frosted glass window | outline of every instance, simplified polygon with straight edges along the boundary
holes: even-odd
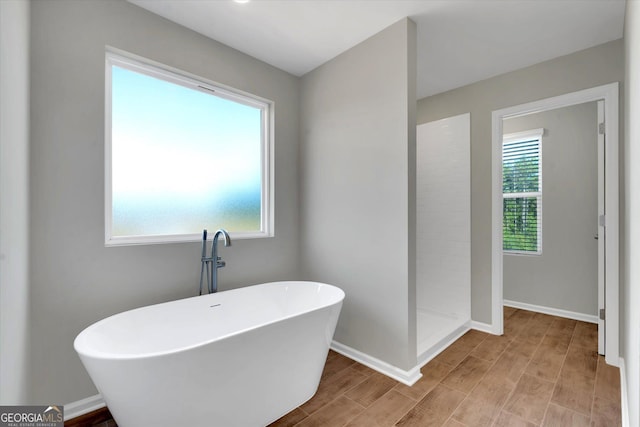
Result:
[[[106,234],[107,244],[123,244],[198,240],[204,228],[212,231],[224,227],[235,237],[257,237],[270,235],[269,200],[269,102],[232,91],[200,80],[119,56],[107,54],[107,215]]]

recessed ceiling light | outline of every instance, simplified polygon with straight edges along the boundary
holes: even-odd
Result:
[[[234,2],[242,4],[247,3],[251,0],[234,0]]]

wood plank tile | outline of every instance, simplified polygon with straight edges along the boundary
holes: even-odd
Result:
[[[307,414],[299,408],[295,409],[269,425],[268,427],[291,427],[295,425],[302,420],[307,417]]]
[[[470,355],[487,361],[494,362],[498,359],[504,350],[508,347],[512,340],[504,336],[490,335],[471,352]]]
[[[467,426],[453,419],[454,418],[449,418],[449,420],[442,426],[445,427],[467,427]]]
[[[562,370],[563,372],[570,371],[587,376],[595,377],[598,365],[598,357],[597,350],[578,346],[570,346],[568,350]]]
[[[457,340],[463,344],[468,346],[472,348],[476,346],[482,342],[488,337],[493,336],[493,335],[473,329],[468,331]]]
[[[521,418],[517,416],[504,411],[502,411],[500,415],[496,421],[493,427],[536,427],[537,425]]]
[[[510,346],[508,348],[491,368],[487,372],[484,379],[490,379],[495,382],[506,382],[512,385],[518,384],[517,383],[524,372],[529,362],[530,357],[524,356],[518,352],[510,350]]]
[[[531,320],[531,321],[540,325],[545,325],[549,327],[557,317],[543,313],[535,312]]]
[[[572,319],[562,318],[556,317],[552,323],[547,331],[547,336],[558,337],[566,336],[571,337],[576,327],[577,321]]]
[[[458,407],[453,413],[452,418],[466,425],[479,426],[490,426],[499,415],[504,404],[515,386],[506,384],[502,381],[498,383],[485,378],[480,382]]]
[[[507,306],[503,306],[503,319],[505,320],[510,319],[512,315],[519,311],[517,308],[515,308]]]
[[[465,394],[441,384],[437,386],[412,408],[395,426],[406,427],[412,426],[421,427],[440,426],[445,422],[460,403],[465,398]]]
[[[451,366],[432,360],[420,370],[423,376],[412,386],[409,386],[399,383],[393,388],[397,391],[417,401],[420,400],[436,386],[441,380],[445,378],[452,368]]]
[[[321,380],[318,390],[312,398],[300,407],[306,414],[312,414],[333,400],[339,395],[358,385],[369,377],[349,367],[333,375],[329,380],[325,381]]]
[[[296,427],[315,427],[338,426],[343,426],[363,412],[364,408],[360,405],[344,396],[338,398],[298,423]]]
[[[572,341],[572,345],[582,346],[591,349],[597,349],[598,341],[598,325],[596,324],[589,323],[578,321],[575,328]]]
[[[550,404],[547,410],[543,424],[544,427],[584,427],[589,425],[590,419],[589,417],[571,410],[554,404]]]
[[[391,427],[417,403],[414,400],[394,390],[391,390],[379,399],[372,405],[350,422],[346,427]]]
[[[594,392],[595,378],[591,376],[587,376],[571,371],[563,371],[557,381],[551,400],[552,402],[562,406],[587,415],[591,415],[591,408]]]
[[[594,399],[591,420],[592,420],[591,427],[618,427],[622,425],[621,416],[621,405],[619,401],[617,401],[606,399],[596,396]]]
[[[385,394],[395,386],[398,382],[378,372],[375,372],[364,381],[349,391],[344,395],[365,407],[369,406]]]
[[[365,365],[358,363],[355,363],[349,367],[365,375],[369,376],[378,371],[376,371],[372,369]]]
[[[554,383],[526,374],[523,374],[511,396],[505,405],[504,410],[521,417],[536,424],[540,424],[542,422],[546,408],[553,392]]]
[[[537,341],[534,339],[520,335],[513,340],[509,345],[505,351],[508,352],[514,352],[527,358],[529,361],[533,356],[543,338],[542,335]]]
[[[598,356],[598,360],[596,378],[596,391],[594,395],[607,399],[617,398],[621,396],[620,385],[620,371],[617,367],[606,364],[604,356]]]
[[[321,380],[326,380],[335,374],[347,368],[356,364],[356,362],[339,353],[330,350],[328,354],[324,369],[322,375]]]
[[[442,384],[446,385],[452,388],[463,392],[468,393],[476,386],[493,363],[472,356],[468,356],[442,380]]]
[[[469,342],[461,342],[459,339],[443,351],[437,356],[432,360],[434,361],[448,365],[452,368],[456,366],[474,349],[477,344],[473,345]]]
[[[550,381],[555,381],[560,373],[568,348],[569,342],[569,337],[553,337],[545,336],[527,367],[525,372],[531,375]]]
[[[546,333],[549,327],[552,322],[552,319],[542,318],[538,318],[534,315],[522,330],[518,336],[527,341],[533,344],[539,344],[542,340]]]
[[[508,338],[514,338],[520,334],[524,329],[527,325],[530,320],[533,316],[533,313],[528,311],[522,310],[517,310],[513,315],[509,317],[508,321],[504,322],[504,331],[503,335]]]

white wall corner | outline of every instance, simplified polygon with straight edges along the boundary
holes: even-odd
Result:
[[[406,385],[411,386],[417,382],[422,376],[419,365],[409,370],[404,370],[389,364],[381,360],[352,348],[336,341],[332,341],[331,349],[353,360],[379,372]]]

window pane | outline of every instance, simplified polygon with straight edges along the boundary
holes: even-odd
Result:
[[[539,191],[539,140],[532,140],[530,141],[520,141],[504,143],[503,148],[503,193],[515,193],[534,192]]]
[[[207,229],[225,228],[232,232],[261,231],[262,149],[262,109],[237,102],[113,65],[112,70],[112,236],[125,236],[195,234]]]
[[[541,233],[538,215],[538,210],[540,199],[539,197],[526,197],[522,198],[503,198],[503,249],[513,251],[526,251],[537,252],[539,247],[539,241]]]

